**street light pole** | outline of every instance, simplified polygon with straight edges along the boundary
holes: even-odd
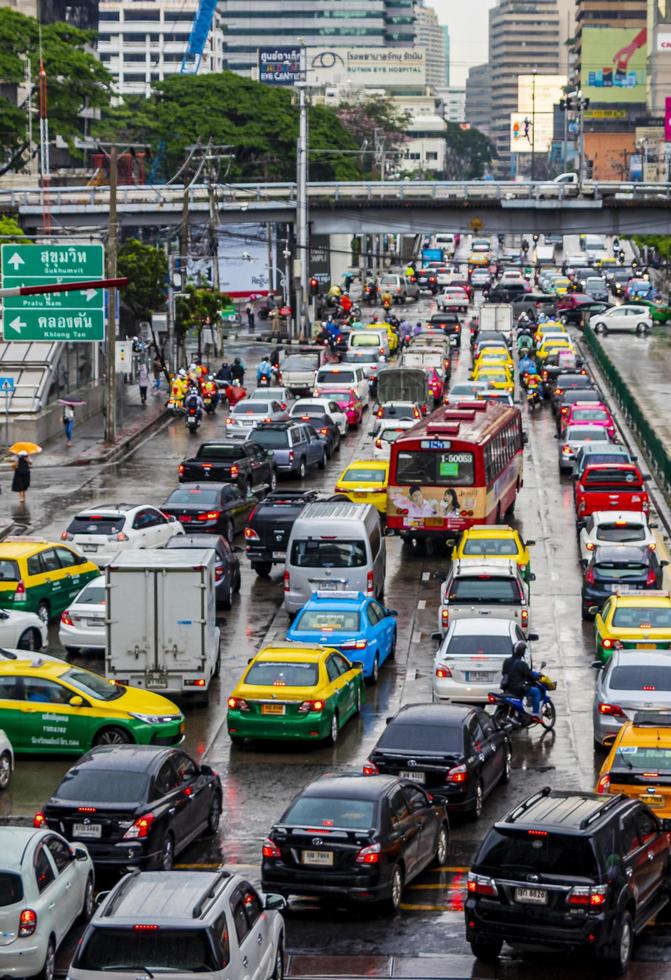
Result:
[[[535,179],[535,118],[536,96],[536,72],[534,71],[532,75],[532,135],[531,164],[531,182],[533,183]]]
[[[297,332],[306,329],[308,317],[307,301],[308,293],[309,228],[307,185],[308,181],[308,117],[307,84],[303,81],[296,84],[299,91],[299,134],[297,152],[297,202],[296,227],[298,267],[297,272],[297,297],[296,301],[297,315]],[[306,52],[304,46],[301,50],[301,73],[305,78],[306,64]]]
[[[115,358],[116,350],[116,289],[110,288],[108,294],[108,321],[106,337],[105,380],[105,397],[106,403],[105,426],[105,442],[112,444],[116,441],[116,405],[117,383]],[[117,147],[113,145],[110,150],[110,178],[107,258],[107,276],[114,279],[117,269],[117,241],[118,237],[117,220],[117,188],[118,180]]]

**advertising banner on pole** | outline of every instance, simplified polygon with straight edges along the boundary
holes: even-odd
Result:
[[[664,129],[664,138],[667,143],[671,142],[671,97],[667,96],[665,100]]]
[[[531,119],[528,114],[516,112],[510,114],[510,153],[532,153],[532,124]]]
[[[259,48],[258,53],[258,80],[265,84],[279,86],[292,86],[303,78],[301,71],[301,55],[302,49],[298,46],[282,48]]]

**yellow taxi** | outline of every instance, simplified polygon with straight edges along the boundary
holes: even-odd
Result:
[[[335,488],[335,492],[345,494],[353,503],[370,503],[382,514],[386,514],[387,504],[387,491],[389,472],[389,460],[357,460],[348,465],[338,479]]]
[[[632,592],[619,591],[607,599],[600,609],[591,606],[590,611],[595,613],[595,641],[597,654],[603,662],[607,662],[615,649],[671,649],[671,592],[644,590]]]
[[[508,391],[514,391],[514,382],[512,372],[501,366],[488,366],[480,367],[476,366],[472,373],[472,380],[486,382],[489,387],[496,389],[502,389]]]
[[[525,582],[531,581],[530,555],[528,549],[535,544],[534,540],[525,542],[517,530],[507,525],[475,525],[464,530],[458,544],[452,550],[452,561],[464,559],[473,559],[479,561],[486,561],[499,559],[517,562]]]
[[[0,662],[0,728],[5,731],[17,753],[64,754],[81,755],[95,745],[134,743],[142,744],[177,745],[184,739],[184,716],[173,703],[161,695],[114,683],[97,674],[78,666],[63,661],[35,659]]]
[[[514,368],[514,364],[513,359],[510,353],[507,349],[495,347],[483,347],[479,352],[475,362],[476,365],[485,360],[495,361],[505,365],[511,372]]]
[[[29,537],[13,539],[9,537],[0,543],[0,609],[28,611],[35,613],[46,623],[59,616],[86,584],[101,573],[98,566],[69,545]]]
[[[616,257],[612,256],[605,256],[594,261],[594,266],[600,268],[617,265],[618,261]]]
[[[545,335],[555,335],[560,333],[565,334],[568,339],[570,337],[565,326],[558,321],[548,321],[538,325],[534,334],[534,341],[538,346],[542,341]]]
[[[385,321],[379,322],[374,321],[364,325],[364,329],[372,329],[385,330],[387,334],[390,354],[395,352],[398,347],[398,333],[392,326],[392,325]]]
[[[625,722],[619,731],[601,768],[596,786],[596,792],[600,794],[620,794],[637,799],[649,806],[661,820],[668,821],[671,817],[671,718],[667,713],[641,711],[634,714],[634,720]]]
[[[473,252],[469,253],[467,261],[468,266],[477,267],[488,266],[491,261],[491,252],[479,251],[481,252]]]
[[[229,736],[234,744],[241,744],[245,738],[303,740],[317,741],[326,739],[332,744],[336,744],[340,730],[350,718],[358,714],[365,696],[362,664],[353,664],[336,648],[307,644],[295,645],[286,641],[264,647],[247,665],[240,680],[228,699],[227,724]]]
[[[576,353],[576,349],[568,336],[565,339],[552,337],[547,338],[537,347],[536,356],[542,361],[546,360],[551,353],[556,353],[562,349],[574,354]]]
[[[480,369],[491,367],[498,368],[503,367],[512,377],[513,373],[513,365],[502,358],[491,356],[479,356],[474,363],[473,369],[482,370]]]
[[[566,294],[571,284],[571,280],[567,277],[557,277],[552,283],[551,287],[554,293],[558,296],[562,296]]]

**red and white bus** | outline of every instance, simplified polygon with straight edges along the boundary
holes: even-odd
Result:
[[[404,538],[429,537],[455,539],[462,530],[475,524],[500,523],[505,513],[512,513],[523,479],[523,434],[520,410],[513,407],[482,401],[441,407],[400,436],[391,446],[387,510],[387,527]]]

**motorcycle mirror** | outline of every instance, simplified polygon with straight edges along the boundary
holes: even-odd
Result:
[[[542,661],[540,665],[540,669],[543,670],[545,667],[547,662],[546,661]]]
[[[597,660],[591,663],[591,668],[595,670],[601,670],[604,668],[604,664],[601,661]]]
[[[529,633],[528,636],[528,640],[532,642],[538,641],[539,639],[539,634],[535,633]]]

